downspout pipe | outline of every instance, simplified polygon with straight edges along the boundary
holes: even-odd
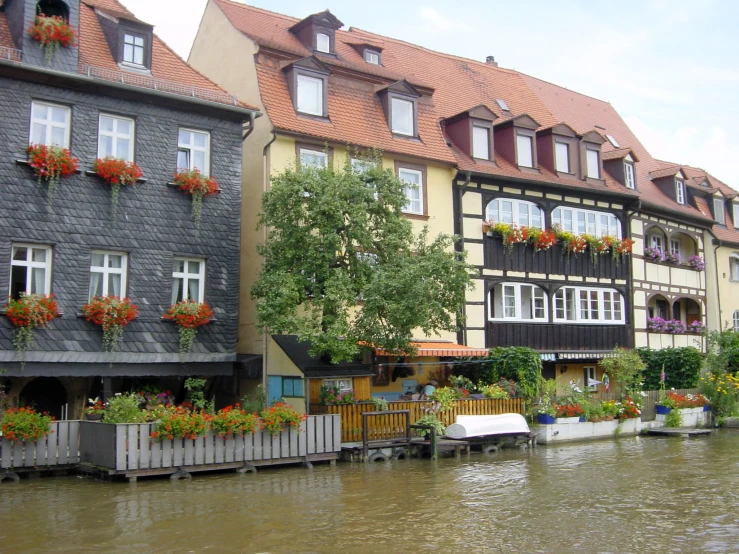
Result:
[[[271,145],[276,141],[277,135],[272,130],[272,139],[263,147],[263,193],[267,191],[270,178],[269,149]],[[267,371],[268,351],[267,344],[271,336],[266,333],[266,328],[264,328],[262,333],[264,337],[262,348],[263,355],[262,380],[263,391],[267,394]],[[262,239],[266,241],[266,228]]]

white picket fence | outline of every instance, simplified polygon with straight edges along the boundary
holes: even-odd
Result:
[[[290,428],[274,435],[265,430],[245,436],[218,437],[211,432],[195,439],[177,439],[158,441],[149,438],[155,424],[106,424],[95,422],[81,422],[80,435],[80,462],[118,472],[165,469],[253,462],[281,461],[286,462],[315,459],[330,454],[338,455],[341,449],[341,433],[340,416],[335,415],[310,416],[300,424],[300,432]]]
[[[45,437],[35,442],[13,442],[0,437],[0,469],[43,468],[57,466],[76,465],[79,461],[79,441],[80,421],[57,421],[52,424],[52,432]]]

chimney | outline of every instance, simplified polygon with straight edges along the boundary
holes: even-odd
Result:
[[[495,67],[498,67],[498,63],[495,60],[494,56],[490,55],[486,57],[486,63]]]

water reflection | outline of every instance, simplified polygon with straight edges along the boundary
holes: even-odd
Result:
[[[739,434],[726,431],[704,439],[635,438],[504,452],[490,458],[477,455],[456,459],[399,461],[388,464],[319,466],[310,471],[300,468],[262,470],[256,475],[219,474],[195,477],[192,481],[142,480],[135,484],[104,483],[82,478],[45,479],[0,486],[0,552],[83,552],[114,549],[126,552],[455,552],[471,549],[480,551],[563,552],[578,549],[584,552],[739,552]]]

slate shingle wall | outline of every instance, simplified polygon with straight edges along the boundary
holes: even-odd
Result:
[[[178,352],[178,337],[175,325],[160,318],[170,305],[173,255],[206,258],[206,299],[215,311],[216,322],[199,330],[193,352],[234,353],[237,339],[241,152],[241,124],[195,113],[181,112],[143,102],[133,102],[95,94],[88,94],[0,77],[0,210],[0,290],[3,296],[9,291],[11,244],[15,242],[35,242],[53,246],[52,290],[64,315],[52,322],[50,330],[38,330],[34,350],[100,353],[102,331],[77,315],[88,298],[90,251],[94,249],[128,252],[129,260],[127,294],[139,308],[139,317],[126,327],[120,351],[157,354]],[[37,183],[30,167],[15,162],[26,157],[32,100],[50,101],[72,107],[71,149],[83,173],[61,181],[49,206],[47,185]],[[147,183],[121,189],[116,225],[112,223],[110,189],[95,176],[84,175],[96,158],[98,117],[101,112],[124,115],[136,120],[135,162],[142,168]],[[168,185],[175,171],[178,129],[182,126],[211,132],[211,174],[218,180],[222,193],[205,199],[200,234],[196,233],[191,214],[191,198]],[[11,323],[0,316],[0,350],[12,350]]]

